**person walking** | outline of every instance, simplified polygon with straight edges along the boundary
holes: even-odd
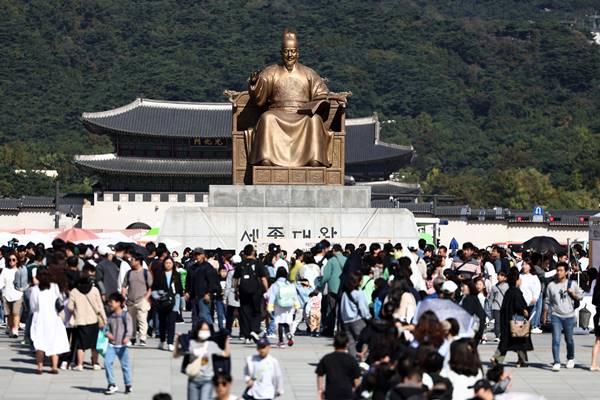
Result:
[[[244,393],[243,398],[247,400],[259,400],[274,399],[284,394],[283,383],[283,376],[279,362],[276,358],[270,355],[271,346],[267,338],[263,337],[257,341],[257,353],[247,357],[244,372],[246,384],[246,389]]]
[[[31,288],[30,301],[30,308],[33,314],[30,334],[36,353],[36,373],[41,374],[43,371],[43,365],[44,357],[47,356],[51,358],[51,373],[58,374],[58,355],[64,353],[68,353],[70,348],[65,327],[57,312],[57,304],[62,304],[62,297],[58,285],[51,282],[50,274],[45,270],[39,272],[36,277],[37,284]]]
[[[162,268],[155,271],[152,287],[152,297],[155,301],[159,324],[159,336],[160,338],[159,349],[165,349],[165,342],[171,352],[175,349],[174,348],[175,327],[177,319],[177,314],[180,308],[181,298],[183,294],[183,288],[181,283],[180,276],[174,269],[175,265],[173,258],[169,256],[162,261]]]
[[[108,297],[108,306],[111,312],[107,322],[107,328],[106,337],[110,340],[104,356],[105,360],[104,362],[106,377],[108,382],[108,386],[105,394],[110,395],[118,392],[118,388],[116,384],[112,366],[115,358],[118,358],[120,363],[125,385],[125,394],[132,393],[132,384],[130,360],[128,346],[130,342],[130,335],[134,332],[132,319],[128,312],[123,310],[125,299],[119,292],[113,292]]]
[[[96,281],[101,292],[104,301],[112,294],[119,292],[119,266],[113,261],[114,253],[111,249],[106,246],[99,246],[97,252],[100,258],[96,268]]]
[[[214,389],[214,394],[213,400],[237,400],[236,396],[231,394],[232,390],[232,379],[231,375],[223,373],[218,373],[213,376],[212,381]]]
[[[186,283],[186,292],[185,296],[192,304],[192,324],[194,325],[201,321],[207,321],[212,328],[213,322],[211,307],[213,293],[217,290],[218,281],[216,271],[212,265],[207,261],[205,252],[203,248],[197,247],[193,252],[193,256],[195,261],[189,268]]]
[[[529,310],[529,315],[531,316],[535,309],[538,299],[541,295],[541,284],[537,276],[532,273],[533,269],[529,258],[525,258],[522,265],[521,270],[521,282],[520,289],[522,293]]]
[[[225,285],[224,297],[226,308],[226,321],[225,328],[229,333],[232,330],[235,318],[239,318],[239,314],[240,304],[238,299],[237,301],[233,283],[234,285],[234,277],[236,266],[240,264],[242,260],[239,255],[234,255],[231,259],[231,264],[232,268],[228,270]]]
[[[287,280],[288,274],[285,267],[279,267],[276,272],[276,280],[270,288],[268,292],[268,300],[267,311],[274,313],[274,322],[277,328],[279,341],[277,345],[281,348],[284,347],[284,338],[287,338],[287,345],[291,347],[294,343],[293,336],[291,332],[291,327],[294,320],[294,311],[300,308],[300,305],[295,286]]]
[[[7,332],[10,338],[18,338],[19,327],[23,297],[23,292],[16,289],[14,284],[15,278],[20,266],[18,257],[16,252],[10,251],[6,257],[7,263],[0,273],[0,291],[2,291],[2,296],[4,311],[4,313],[7,319]]]
[[[495,342],[500,342],[500,332],[501,322],[500,323],[502,303],[504,296],[507,291],[509,287],[507,281],[506,272],[500,271],[497,275],[498,282],[491,287],[489,297],[491,305],[492,317],[494,321],[494,328]]]
[[[545,306],[543,321],[547,320],[548,309],[551,309],[552,339],[552,352],[554,362],[552,370],[556,372],[560,371],[561,366],[560,359],[560,334],[564,333],[567,350],[567,360],[566,367],[571,370],[575,365],[575,349],[573,337],[573,331],[575,323],[575,311],[577,308],[577,304],[583,297],[583,292],[576,282],[567,279],[567,274],[568,264],[565,262],[559,262],[556,266],[556,279],[548,284],[546,288],[546,295],[544,300]]]
[[[356,344],[361,332],[367,326],[365,321],[371,318],[366,299],[363,292],[359,289],[362,278],[360,273],[353,273],[347,281],[344,288],[341,298],[340,315],[343,326],[343,331],[347,333],[349,340],[349,354],[356,358],[357,353]]]
[[[333,247],[333,257],[330,258],[323,268],[323,273],[319,285],[319,289],[326,294],[324,298],[325,306],[324,308],[325,312],[323,318],[323,335],[329,337],[333,337],[335,329],[338,305],[339,303],[340,280],[343,268],[347,258],[344,256],[342,247],[336,243]]]
[[[533,351],[533,346],[530,333],[523,337],[513,337],[511,333],[510,323],[517,315],[527,320],[530,316],[528,304],[524,298],[523,294],[520,289],[522,281],[522,277],[516,267],[512,267],[509,272],[507,281],[508,285],[508,289],[504,295],[503,303],[501,307],[499,324],[500,330],[500,341],[497,350],[490,362],[495,363],[503,364],[507,351],[516,351],[518,358],[517,367],[528,367],[528,362],[527,351]]]
[[[213,355],[218,355],[222,357],[230,357],[230,344],[228,336],[225,340],[225,348],[222,350],[214,341],[210,340],[211,334],[211,326],[205,321],[200,321],[192,330],[189,343],[189,363],[184,371],[188,377],[187,400],[210,400],[213,388],[212,383],[212,379],[214,375],[213,360]]]
[[[253,246],[249,244],[244,249],[244,258],[241,263],[237,266],[234,275],[234,289],[236,294],[236,298],[240,303],[240,337],[245,339],[246,343],[251,343],[252,340],[257,340],[260,329],[260,323],[263,307],[263,293],[268,292],[268,274],[263,265],[256,260],[255,250]]]
[[[139,338],[139,346],[146,346],[148,327],[148,313],[151,307],[150,301],[151,289],[153,282],[153,278],[149,271],[143,268],[144,257],[140,254],[133,254],[130,260],[131,268],[125,275],[122,285],[122,294],[126,299],[127,309],[132,318],[136,333],[132,335],[132,344],[136,344],[136,337]]]
[[[600,277],[596,277],[594,284],[594,288],[592,298],[592,303],[596,308],[596,312],[593,318],[593,324],[594,328],[595,340],[592,351],[592,356],[591,360],[590,371],[600,371],[600,367],[597,362],[598,355],[600,352],[600,288],[599,281]]]
[[[76,366],[72,369],[78,371],[83,371],[84,351],[90,349],[92,353],[92,361],[93,369],[100,370],[101,368],[98,362],[98,354],[96,350],[96,344],[99,331],[106,323],[106,316],[100,293],[98,289],[92,285],[89,278],[86,274],[82,274],[78,281],[76,287],[69,293],[69,301],[67,306],[72,315],[75,332]]]
[[[357,360],[348,354],[348,344],[349,340],[347,334],[343,332],[340,332],[335,335],[333,343],[334,351],[324,356],[319,362],[316,369],[318,397],[319,400],[353,400],[353,390],[359,385],[361,373]]]

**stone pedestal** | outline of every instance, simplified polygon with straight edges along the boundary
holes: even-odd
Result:
[[[236,185],[211,185],[208,198],[209,207],[288,207],[319,208],[369,208],[371,201],[371,188],[356,186],[312,186],[290,185],[250,185],[246,186]]]
[[[301,186],[293,185],[271,186],[267,185],[249,186],[210,186],[209,207],[173,207],[168,210],[160,232],[159,241],[167,239],[172,243],[177,242],[184,246],[201,246],[208,249],[220,248],[239,251],[248,243],[254,243],[261,253],[266,251],[269,243],[277,243],[289,252],[298,249],[308,250],[323,238],[335,243],[347,244],[400,242],[404,245],[419,238],[413,213],[405,209],[375,209],[370,207],[370,187],[318,186]]]
[[[343,173],[341,168],[309,167],[297,167],[291,168],[281,167],[253,166],[253,185],[287,185],[291,184],[298,185],[343,185],[344,181]]]

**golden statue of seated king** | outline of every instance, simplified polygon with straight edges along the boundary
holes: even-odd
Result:
[[[327,130],[323,121],[323,115],[326,119],[329,111],[329,91],[323,78],[310,68],[298,63],[299,54],[296,34],[285,29],[283,36],[281,51],[282,63],[268,66],[259,72],[254,72],[250,75],[248,93],[253,102],[258,106],[268,108],[260,117],[254,129],[250,131],[251,148],[248,161],[251,165],[289,167],[330,167],[332,157],[332,133]]]

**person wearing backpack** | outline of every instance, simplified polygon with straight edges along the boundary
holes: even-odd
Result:
[[[276,273],[276,279],[274,283],[270,288],[268,292],[268,303],[267,307],[268,311],[274,313],[274,322],[277,327],[279,340],[278,345],[282,349],[284,346],[284,333],[287,340],[287,346],[293,346],[294,342],[290,329],[294,320],[294,311],[300,308],[300,305],[295,286],[289,281],[287,272],[284,267],[279,267]]]
[[[575,365],[575,349],[573,337],[573,331],[575,323],[575,310],[579,307],[579,302],[583,297],[583,292],[576,282],[567,280],[567,274],[568,264],[565,262],[558,262],[556,266],[556,280],[548,284],[546,288],[546,295],[544,299],[545,308],[543,321],[547,321],[547,313],[551,306],[552,342],[552,351],[554,362],[552,370],[556,372],[560,371],[561,366],[560,361],[560,334],[564,332],[567,349],[567,360],[566,367],[571,370]]]
[[[253,245],[249,244],[243,249],[244,259],[236,267],[233,278],[234,280],[234,291],[236,298],[240,303],[240,308],[239,312],[240,316],[240,337],[244,339],[246,343],[250,343],[257,338],[260,331],[260,323],[262,315],[263,305],[263,293],[268,292],[268,274],[263,265],[256,260],[256,255]]]
[[[136,343],[136,336],[139,337],[139,346],[146,346],[148,326],[147,317],[151,307],[150,303],[151,289],[153,282],[152,276],[142,265],[144,260],[144,256],[140,254],[133,254],[130,260],[131,266],[131,270],[127,271],[122,286],[122,294],[126,299],[127,309],[131,316],[137,333],[132,332],[132,344]]]

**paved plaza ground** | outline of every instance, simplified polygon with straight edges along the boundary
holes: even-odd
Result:
[[[61,371],[59,375],[46,374],[39,376],[34,374],[34,363],[32,355],[27,349],[3,335],[0,339],[0,399],[43,399],[66,400],[108,398],[102,393],[106,386],[104,371],[87,370],[83,372]],[[576,336],[576,353],[578,365],[573,371],[564,369],[557,373],[550,371],[551,353],[550,334],[534,335],[535,352],[530,354],[531,367],[524,369],[515,369],[516,354],[509,353],[507,360],[513,373],[513,391],[538,393],[549,399],[600,399],[600,373],[593,373],[585,369],[589,364],[593,336]],[[186,399],[186,377],[179,372],[180,359],[173,360],[168,352],[156,349],[157,341],[153,338],[145,349],[137,347],[132,350],[134,392],[129,397],[120,392],[113,398],[143,399],[150,400],[153,394],[162,391],[171,393],[174,399]],[[286,392],[282,399],[315,399],[316,387],[314,369],[320,357],[331,350],[330,340],[323,338],[298,337],[297,343],[293,348],[273,349],[272,354],[280,360],[284,375]],[[242,392],[244,358],[255,350],[253,346],[234,343],[232,361],[236,396]],[[480,346],[481,358],[487,363],[496,346],[492,343]],[[119,388],[123,390],[120,370],[116,366]],[[185,330],[187,325],[178,325],[178,330]]]

